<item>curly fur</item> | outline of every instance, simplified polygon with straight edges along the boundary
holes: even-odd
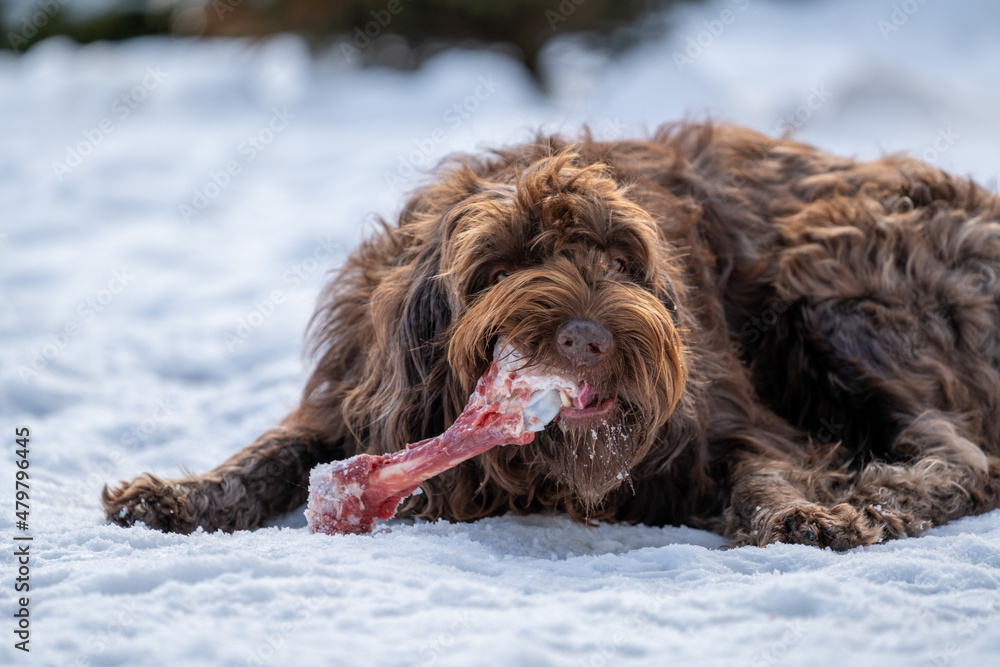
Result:
[[[699,526],[723,532],[736,544],[805,543],[844,549],[923,531],[930,526],[998,507],[1000,496],[1000,199],[975,185],[903,156],[862,163],[731,125],[679,124],[664,126],[649,140],[606,142],[549,137],[480,157],[455,157],[409,199],[395,223],[386,223],[349,258],[323,294],[309,331],[315,366],[299,408],[278,427],[210,473],[171,481],[145,476],[103,493],[108,519],[127,526],[140,520],[157,529],[179,531],[251,528],[302,503],[309,470],[315,464],[364,452],[386,453],[442,432],[460,412],[499,335],[513,341],[536,363],[573,371],[603,395],[617,397],[616,410],[598,423],[551,425],[527,447],[498,447],[425,483],[401,508],[406,515],[464,521],[505,512],[563,511],[576,518]],[[613,334],[613,348],[593,366],[569,369],[554,347],[558,325],[574,316],[599,322]]]

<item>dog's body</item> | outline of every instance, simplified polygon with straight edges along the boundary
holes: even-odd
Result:
[[[1000,500],[1000,198],[912,159],[890,158],[866,164],[731,126],[681,124],[662,128],[651,140],[608,143],[547,138],[485,157],[454,160],[408,202],[397,224],[389,225],[352,255],[325,293],[311,329],[317,363],[300,407],[281,425],[207,475],[165,481],[146,475],[103,495],[109,519],[174,531],[250,529],[305,502],[308,473],[315,464],[364,452],[385,453],[439,433],[457,416],[500,335],[512,341],[536,363],[574,374],[594,387],[596,399],[586,410],[567,410],[530,445],[499,447],[425,483],[424,493],[408,499],[403,514],[464,521],[505,511],[565,510],[574,517],[700,526],[725,533],[737,544],[805,543],[842,549],[920,532],[933,525],[998,507]]]

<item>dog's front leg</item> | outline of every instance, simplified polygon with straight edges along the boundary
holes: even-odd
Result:
[[[726,533],[736,546],[749,545],[763,546],[777,542],[806,544],[843,550],[856,546],[872,544],[883,539],[883,528],[878,519],[845,503],[827,505],[830,485],[824,477],[839,476],[835,471],[812,469],[801,463],[760,454],[740,452],[730,467],[731,494],[729,507],[726,513]]]
[[[1000,458],[988,455],[983,449],[962,435],[961,420],[939,411],[929,410],[911,421],[894,440],[891,450],[897,462],[872,462],[859,472],[845,501],[883,523],[886,538],[918,535],[928,528],[971,514],[978,514],[995,509],[1000,505]]]
[[[287,512],[304,503],[307,497],[309,472],[316,464],[342,457],[334,443],[320,433],[288,425],[266,431],[256,441],[208,473],[175,479],[162,479],[147,473],[116,488],[103,488],[102,501],[109,520],[125,527],[140,521],[157,530],[187,534],[200,526],[208,531],[222,530],[227,532],[258,527],[268,520]]]

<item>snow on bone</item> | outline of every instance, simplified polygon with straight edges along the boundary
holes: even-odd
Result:
[[[535,367],[526,367],[521,354],[515,348],[500,341],[495,349],[494,360],[480,379],[463,412],[445,432],[438,436],[407,446],[401,451],[381,456],[363,454],[344,460],[316,466],[310,474],[308,508],[305,513],[310,531],[330,534],[371,532],[377,520],[391,518],[402,500],[416,491],[424,481],[496,446],[511,444],[526,445],[557,416],[562,407],[581,406],[581,387],[576,381]]]

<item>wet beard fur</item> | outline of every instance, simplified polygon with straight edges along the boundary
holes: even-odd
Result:
[[[592,424],[570,426],[561,420],[550,426],[529,447],[534,448],[535,465],[545,465],[548,479],[559,487],[565,488],[573,502],[583,511],[584,516],[588,518],[597,513],[610,493],[622,485],[632,486],[630,472],[642,454],[644,435],[634,421],[624,420],[618,415],[609,415],[609,419],[597,419]]]

